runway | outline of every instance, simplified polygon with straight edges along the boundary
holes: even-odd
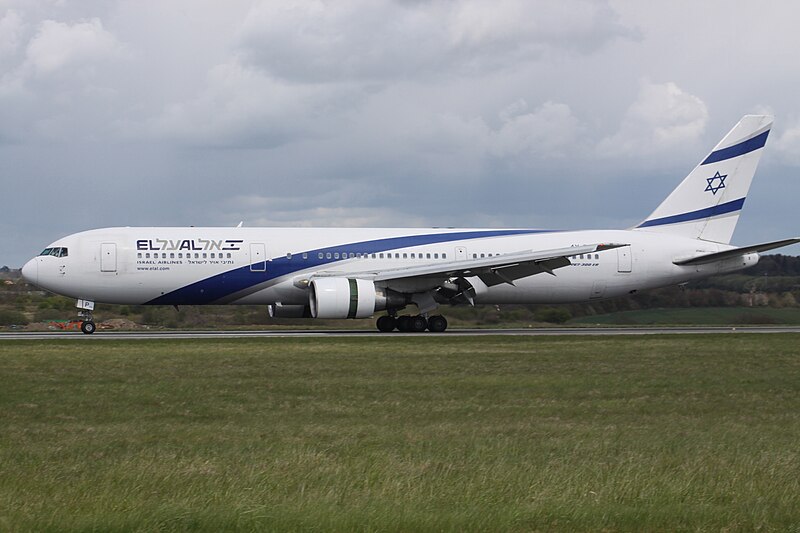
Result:
[[[534,328],[512,329],[452,329],[442,333],[382,333],[377,331],[357,330],[274,330],[248,331],[108,331],[98,330],[94,335],[85,335],[80,332],[0,332],[0,340],[45,340],[80,339],[91,342],[96,340],[201,339],[262,338],[308,338],[345,337],[362,338],[375,337],[386,338],[411,336],[425,338],[433,337],[498,336],[597,336],[630,335],[685,334],[800,333],[800,326],[747,326],[743,327],[619,327],[597,328]]]

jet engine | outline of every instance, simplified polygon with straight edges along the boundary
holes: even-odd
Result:
[[[280,303],[276,303],[268,305],[268,310],[270,318],[310,318],[311,316],[309,306],[305,305],[284,305]]]
[[[374,282],[369,280],[349,278],[316,278],[309,283],[309,308],[313,318],[333,319],[356,318],[367,318],[376,312],[390,308],[401,308],[410,302],[409,296],[381,287],[376,287]]]
[[[321,278],[310,281],[309,302],[312,317],[327,319],[356,318],[368,318],[375,312],[376,294],[374,283],[367,280],[347,278]]]

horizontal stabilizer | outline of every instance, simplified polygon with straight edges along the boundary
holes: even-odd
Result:
[[[711,263],[756,252],[761,252],[783,247],[798,243],[800,243],[800,238],[787,239],[737,248],[699,256],[687,259],[676,260],[673,263],[677,265],[695,265]]]

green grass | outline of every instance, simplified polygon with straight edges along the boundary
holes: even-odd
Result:
[[[797,335],[726,335],[558,338],[510,337],[459,338],[265,339],[176,341],[6,341],[0,344],[0,531],[139,531],[304,530],[413,531],[417,530],[800,531],[800,361]]]
[[[624,311],[600,315],[586,316],[570,320],[569,325],[577,324],[586,325],[596,324],[607,325],[758,325],[795,325],[800,324],[800,308],[736,307],[708,307],[706,308],[665,308]]]

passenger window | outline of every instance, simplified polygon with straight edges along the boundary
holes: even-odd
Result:
[[[232,256],[230,252],[228,254],[227,252],[227,257],[229,260]]]
[[[171,254],[170,252],[170,258],[173,259],[175,258],[175,255],[173,251]]]
[[[203,253],[202,256],[203,259],[206,259],[207,258],[207,254],[205,253]]]
[[[595,259],[598,260],[599,260],[599,254],[595,254]]]
[[[140,251],[138,254],[137,252],[137,258],[141,259],[142,257],[142,255]]]
[[[480,255],[481,258],[484,258],[485,256],[484,252],[483,254],[482,252]]]
[[[434,259],[438,259],[439,255],[438,253],[434,253]]]
[[[407,253],[403,253],[403,259],[407,259]]]
[[[292,254],[291,253],[287,253],[286,255],[286,259],[289,260],[293,259],[292,258]]]
[[[414,259],[415,257],[415,253],[411,253],[410,256],[411,259]]]
[[[442,253],[442,258],[445,259],[447,258],[447,254],[446,253]]]
[[[304,252],[302,255],[302,259],[305,260],[309,259],[308,258],[308,254]]]

